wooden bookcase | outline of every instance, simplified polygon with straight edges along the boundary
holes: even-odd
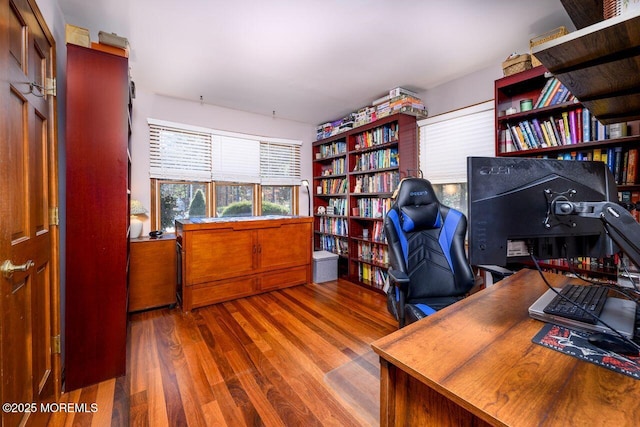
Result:
[[[125,374],[126,364],[129,234],[130,174],[131,163],[129,146],[131,103],[128,58],[70,44],[67,48],[66,181],[66,253],[65,390],[69,391]]]
[[[408,114],[395,114],[379,120],[315,142],[313,146],[313,184],[312,188],[314,200],[314,249],[330,251],[339,255],[339,274],[356,283],[381,290],[384,285],[387,267],[388,253],[383,230],[384,217],[391,204],[391,196],[402,178],[417,175],[418,141],[416,117]]]
[[[640,199],[640,172],[636,163],[635,178],[628,176],[630,160],[640,149],[640,132],[638,120],[640,116],[640,102],[637,95],[640,90],[640,75],[636,72],[640,66],[640,14],[636,12],[604,20],[602,16],[602,1],[591,0],[587,1],[563,0],[562,4],[579,30],[538,46],[532,52],[544,65],[518,74],[495,81],[496,133],[495,146],[496,156],[515,156],[590,159],[607,159],[618,184],[619,197],[625,202],[639,203]],[[587,140],[578,139],[577,143],[558,146],[538,147],[510,152],[506,151],[503,138],[508,127],[526,121],[532,124],[534,119],[545,120],[552,116],[561,117],[563,113],[575,113],[586,110],[602,125],[626,123],[628,127],[627,136],[614,138],[604,135]],[[511,106],[518,109],[521,99],[536,99],[551,74],[557,79],[576,97],[575,101],[507,115],[502,113]],[[598,273],[615,276],[615,270],[598,268]],[[594,272],[587,268],[579,268],[588,274]],[[563,271],[564,267],[554,265],[558,270]],[[632,210],[638,220],[637,210]],[[606,158],[598,157],[605,152]]]

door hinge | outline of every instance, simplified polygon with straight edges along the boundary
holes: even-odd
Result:
[[[57,96],[57,79],[55,78],[46,78],[45,93],[46,95]]]
[[[58,207],[53,207],[49,209],[49,221],[50,225],[60,226],[59,225],[59,211]]]
[[[52,354],[61,354],[61,339],[60,335],[57,335],[52,337]]]

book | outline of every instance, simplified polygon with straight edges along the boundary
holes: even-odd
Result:
[[[539,108],[544,102],[545,96],[548,96],[548,92],[549,88],[554,82],[556,80],[558,80],[554,77],[550,77],[552,78],[547,79],[535,103],[533,108]]]
[[[550,119],[543,122],[544,128],[546,128],[548,134],[551,141],[551,146],[558,146],[559,144],[557,138],[557,132],[555,129],[555,125],[553,122],[553,118]]]
[[[550,105],[553,98],[559,89],[561,85],[561,83],[556,78],[556,81],[552,87],[549,94],[546,98],[542,106],[545,107]]]
[[[560,83],[558,79],[554,77],[550,79],[550,84],[546,89],[545,93],[543,94],[542,95],[539,103],[537,107],[537,108],[541,108],[545,106],[545,103],[547,103],[547,101],[550,101],[549,98]]]
[[[628,150],[627,167],[627,171],[626,175],[625,182],[628,185],[636,184],[637,180],[638,153],[638,148],[632,148]]]
[[[512,140],[517,151],[520,151],[525,149],[523,143],[522,138],[521,140],[520,135],[514,127],[508,124],[507,125],[508,131],[510,132],[512,136]]]
[[[539,144],[534,134],[528,121],[524,121],[520,122],[520,124],[521,129],[522,128],[529,143],[530,148],[538,148]]]
[[[572,137],[571,137],[569,116],[568,112],[564,111],[566,112],[562,112],[563,124],[564,128],[563,130],[565,134],[565,144],[568,145],[573,144]]]
[[[537,118],[533,118],[531,121],[532,126],[535,133],[538,139],[540,147],[547,147],[551,146],[550,142],[546,136],[545,138],[545,134]]]

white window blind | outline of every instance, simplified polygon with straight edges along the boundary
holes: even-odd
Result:
[[[211,181],[211,134],[200,130],[174,127],[158,122],[149,120],[150,138],[150,174],[151,178],[176,180],[205,181]]]
[[[195,181],[219,181],[249,183],[261,183],[267,185],[300,185],[301,167],[300,154],[302,141],[257,136],[204,128],[152,119],[148,119],[150,131],[150,178]]]
[[[271,142],[261,142],[260,147],[260,169],[261,183],[264,185],[299,185],[301,176],[300,153],[300,144],[287,144]]]
[[[213,135],[212,143],[213,149],[213,170],[212,174],[213,180],[218,181],[253,183],[260,183],[260,142],[257,140],[240,138],[223,135]]]
[[[484,156],[493,157],[495,153],[495,127],[494,104],[492,99],[486,102],[432,117],[419,121],[420,131],[420,168],[423,172],[423,176],[434,184],[459,183],[467,181],[467,169],[466,160],[468,156]]]

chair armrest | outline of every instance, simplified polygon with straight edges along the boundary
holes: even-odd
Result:
[[[497,265],[477,265],[476,267],[490,273],[494,277],[498,279],[494,281],[498,281],[515,273],[513,271]]]
[[[388,272],[390,280],[403,290],[409,285],[410,280],[407,274],[399,270],[388,268]]]

